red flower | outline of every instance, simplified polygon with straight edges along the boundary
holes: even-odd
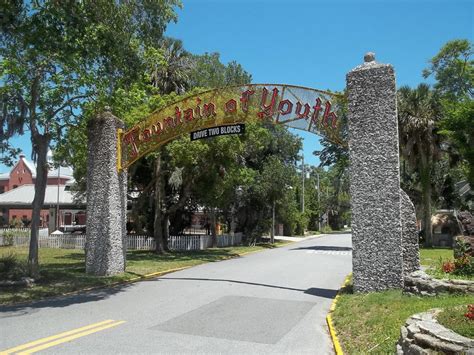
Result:
[[[469,306],[468,304],[468,311],[469,312],[465,313],[465,317],[469,319],[470,320],[474,320],[474,304],[470,304]]]
[[[443,272],[448,273],[450,273],[454,271],[455,270],[455,266],[454,262],[450,261],[445,261],[447,262],[443,262],[442,267]]]

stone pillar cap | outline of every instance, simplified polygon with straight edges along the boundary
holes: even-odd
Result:
[[[364,56],[364,62],[367,63],[371,62],[375,62],[375,53],[373,52],[367,52]]]

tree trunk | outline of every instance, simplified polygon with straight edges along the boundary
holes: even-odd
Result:
[[[167,213],[165,213],[163,220],[163,249],[167,252],[169,252],[170,251],[168,243],[169,237],[169,226],[170,222],[169,214]]]
[[[276,204],[274,199],[272,207],[272,221],[270,235],[270,243],[273,244],[274,244],[275,228],[275,210]]]
[[[432,247],[432,234],[431,211],[431,181],[430,176],[431,168],[427,160],[427,158],[422,156],[421,159],[421,169],[420,176],[422,187],[423,222],[424,230],[425,243],[424,244],[425,247]]]
[[[210,212],[211,222],[210,220],[211,226],[211,234],[212,248],[216,248],[217,246],[216,224],[216,217],[215,208],[213,207],[211,207]]]
[[[33,150],[36,155],[37,168],[36,169],[35,194],[32,206],[32,214],[28,264],[29,275],[34,278],[39,277],[38,241],[41,211],[44,203],[45,193],[47,182],[47,175],[49,169],[47,159],[47,152],[49,147],[50,139],[49,135],[45,135],[35,134],[32,138]]]
[[[432,234],[431,211],[431,185],[430,180],[423,189],[422,195],[423,205],[423,221],[424,229],[425,243],[425,247],[432,247]]]
[[[164,241],[164,237],[163,232],[166,226],[163,226],[162,199],[162,192],[163,188],[162,185],[161,158],[161,154],[158,154],[155,163],[154,175],[155,179],[154,203],[155,207],[153,229],[154,233],[155,245],[155,253],[159,254],[163,254],[165,250]]]

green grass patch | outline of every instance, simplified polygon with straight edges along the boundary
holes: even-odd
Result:
[[[426,273],[436,278],[445,279],[455,279],[474,280],[474,275],[458,275],[451,273],[446,273],[442,271],[442,263],[446,261],[454,259],[453,250],[445,248],[420,248],[420,264],[426,267]]]
[[[166,271],[172,269],[193,266],[209,262],[214,262],[236,257],[249,252],[253,252],[281,246],[292,243],[291,242],[277,242],[273,245],[267,244],[261,244],[252,247],[240,246],[225,248],[208,249],[203,251],[175,252],[164,255],[158,255],[149,251],[127,251],[127,268],[124,274],[108,277],[99,277],[85,274],[85,258],[84,251],[80,250],[54,249],[44,248],[39,249],[40,271],[40,277],[32,288],[18,287],[2,288],[0,295],[0,304],[8,304],[34,300],[95,287],[109,286],[151,273]],[[15,255],[19,261],[26,261],[28,254],[28,248],[0,247],[0,257],[11,254]]]
[[[474,320],[468,319],[465,315],[468,311],[467,304],[458,306],[450,307],[445,309],[438,315],[437,319],[439,323],[461,335],[474,339]],[[473,302],[472,296],[470,302]]]
[[[440,322],[449,328],[466,336],[474,337],[472,333],[474,329],[472,321],[462,319],[465,312],[454,311],[459,308],[467,311],[467,304],[473,303],[473,295],[455,295],[449,294],[432,297],[420,297],[404,295],[401,290],[393,290],[373,293],[353,294],[351,283],[342,291],[333,315],[333,319],[337,334],[345,353],[349,354],[368,353],[394,353],[396,343],[400,335],[400,328],[411,315],[429,310],[433,308],[440,308],[448,310],[442,313]],[[440,260],[453,259],[453,249],[429,248],[431,249],[420,249],[420,263],[427,268],[427,272],[434,276],[441,278],[464,278],[459,276],[436,271],[441,267]]]
[[[434,297],[418,297],[403,295],[400,289],[382,292],[363,294],[342,293],[337,304],[333,317],[334,324],[341,344],[345,353],[350,354],[374,352],[375,353],[394,353],[396,343],[400,335],[400,328],[411,315],[433,308],[444,308],[465,305],[472,301],[472,296],[464,295],[446,295]]]

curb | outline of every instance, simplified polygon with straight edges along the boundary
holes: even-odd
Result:
[[[345,354],[343,353],[342,348],[338,339],[336,331],[333,324],[332,315],[331,315],[334,311],[339,298],[341,289],[345,287],[349,282],[349,281],[352,274],[351,272],[346,278],[343,284],[339,290],[331,305],[330,309],[326,317],[326,320],[333,345],[336,355],[341,355]]]

